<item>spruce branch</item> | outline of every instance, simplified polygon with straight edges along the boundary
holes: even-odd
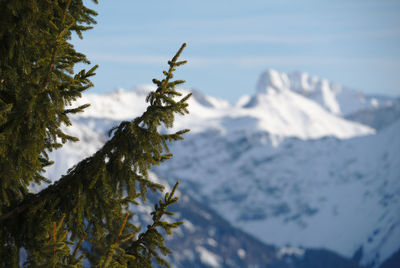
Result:
[[[106,258],[102,266],[102,268],[106,268],[109,267],[110,264],[116,249],[118,246],[120,240],[120,236],[121,236],[127,222],[129,214],[127,213],[121,226],[117,236],[115,238],[114,243],[110,246],[107,256],[106,254]]]
[[[173,213],[166,210],[169,206],[177,202],[179,198],[175,196],[176,190],[180,182],[178,180],[170,193],[167,192],[164,197],[164,200],[160,200],[158,204],[155,204],[154,210],[151,214],[153,223],[147,226],[147,230],[143,233],[139,235],[138,239],[135,241],[128,247],[127,252],[133,255],[137,258],[142,260],[145,263],[151,263],[151,259],[155,257],[158,264],[168,267],[170,267],[168,263],[156,252],[158,248],[164,256],[172,252],[165,246],[164,241],[161,234],[157,229],[159,227],[163,229],[168,235],[171,235],[171,229],[176,228],[183,223],[181,221],[170,223],[161,220],[164,215],[173,215]]]
[[[89,252],[88,257],[92,263],[98,263],[99,257],[105,257],[105,266],[130,262],[151,264],[152,256],[162,265],[167,262],[158,255],[157,249],[164,255],[171,252],[164,244],[164,238],[157,228],[161,228],[167,233],[181,223],[161,221],[162,215],[172,215],[165,209],[177,200],[173,196],[176,188],[156,205],[151,226],[143,235],[139,235],[140,229],[126,218],[113,242],[109,236],[115,228],[113,221],[122,215],[130,204],[137,205],[136,199],[140,197],[145,201],[147,190],[160,191],[165,187],[148,179],[148,170],[153,166],[159,164],[172,156],[168,147],[169,143],[180,139],[189,130],[183,130],[170,134],[159,134],[159,126],[172,127],[175,114],[186,114],[190,94],[183,97],[174,87],[184,82],[180,80],[171,81],[175,67],[185,62],[177,60],[186,44],[184,44],[169,63],[169,70],[164,73],[164,80],[154,80],[158,86],[156,91],[150,93],[147,99],[149,106],[141,116],[131,121],[125,121],[110,131],[111,138],[93,155],[83,160],[73,167],[60,179],[37,194],[26,194],[2,211],[0,218],[0,226],[14,237],[14,243],[24,247],[31,255],[33,260],[40,255],[37,248],[41,245],[41,240],[37,239],[27,242],[24,237],[42,237],[44,227],[53,228],[50,235],[52,239],[47,248],[51,265],[70,259],[62,250],[62,246],[68,243],[78,244],[72,254],[73,260],[81,250],[87,252],[85,248],[80,250],[84,238],[93,246],[93,252]],[[127,251],[127,246],[137,234],[143,250],[134,253]],[[74,139],[57,129],[57,125],[50,125],[53,132],[51,137],[54,141],[57,137],[66,140]],[[73,77],[81,84],[87,84],[87,77],[93,73],[84,71]],[[68,90],[75,90],[68,100],[78,97],[83,87],[74,87],[74,82],[68,84]],[[82,106],[72,110],[60,109],[61,119],[68,124],[67,112],[77,112]],[[63,228],[49,222],[49,220],[62,218]],[[14,228],[13,223],[20,221],[26,219],[18,232]],[[49,148],[56,148],[62,145],[58,142],[48,143]],[[47,164],[47,153],[44,153],[41,165]],[[103,241],[108,241],[110,246],[107,252]],[[48,94],[66,94],[51,90]],[[63,243],[68,232],[70,241]],[[64,230],[63,235],[59,234],[60,229]],[[42,228],[32,228],[38,225]]]
[[[69,7],[71,3],[71,0],[68,0],[68,1],[65,8],[61,23],[61,29],[58,34],[56,38],[56,44],[53,48],[51,59],[49,64],[49,68],[47,73],[44,78],[41,91],[45,91],[47,86],[48,80],[54,68],[55,61],[57,53],[57,50],[61,42],[62,38],[66,33],[72,25],[71,26],[64,29],[66,17],[68,12]],[[58,29],[58,28],[50,19],[49,23],[56,29]]]
[[[52,222],[50,231],[47,231],[47,240],[42,248],[40,248],[36,255],[30,255],[26,263],[27,267],[41,267],[45,268],[50,267],[82,267],[81,263],[84,257],[84,254],[77,258],[77,254],[82,243],[85,238],[85,236],[82,237],[79,242],[73,253],[71,254],[69,246],[73,245],[75,243],[68,241],[67,236],[69,232],[65,228],[65,222],[64,224],[65,215],[63,215],[59,222]]]

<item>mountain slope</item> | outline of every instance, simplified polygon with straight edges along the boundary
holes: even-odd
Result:
[[[324,258],[324,268],[336,268],[338,263],[344,268],[360,268],[356,263],[328,250],[320,249],[308,249],[288,247],[278,247],[264,244],[250,235],[234,227],[228,222],[205,205],[195,200],[178,189],[179,202],[170,208],[175,212],[174,220],[183,221],[183,225],[176,229],[172,236],[166,236],[167,240],[166,244],[174,253],[166,258],[173,267],[215,268],[234,267],[301,268],[311,265],[318,266],[321,261],[321,254]],[[106,126],[116,124],[117,122],[104,119],[91,120],[83,119],[76,122],[68,129],[69,133],[81,138],[79,143],[67,143],[63,148],[52,153],[52,157],[58,164],[51,166],[46,173],[50,178],[59,178],[70,167],[81,159],[95,152],[106,140],[104,133]],[[135,214],[134,221],[141,223],[143,228],[151,222],[151,213],[153,204],[163,196],[149,193],[147,201],[141,201],[139,207],[131,207]],[[152,172],[149,179],[165,185],[168,192],[171,188],[167,182],[159,178]],[[37,191],[38,187],[32,190]]]
[[[396,124],[376,135],[344,140],[329,138],[304,141],[296,139],[285,139],[276,146],[276,138],[272,135],[262,132],[251,135],[239,135],[221,136],[216,133],[204,133],[191,136],[180,144],[173,147],[174,159],[166,166],[160,167],[155,171],[167,178],[182,177],[183,187],[195,198],[205,201],[234,225],[256,236],[266,243],[310,247],[325,247],[350,257],[361,247],[363,252],[362,263],[378,265],[400,247],[400,159],[400,139],[398,134],[400,130],[400,120]]]
[[[389,103],[385,105],[375,108],[370,108],[358,111],[345,117],[346,119],[358,122],[362,124],[367,125],[377,130],[381,130],[390,125],[400,118],[400,99],[394,99]]]
[[[340,138],[350,138],[350,137],[374,133],[373,129],[369,129],[362,125],[347,121],[328,112],[316,103],[296,93],[287,89],[276,89],[268,88],[264,93],[259,93],[250,99],[248,104],[244,107],[247,114],[252,115],[253,118],[259,118],[258,122],[259,129],[275,135],[290,137],[297,137],[303,139],[313,139],[328,136],[334,136]]]

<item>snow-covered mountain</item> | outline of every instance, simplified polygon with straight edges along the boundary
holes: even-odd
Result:
[[[172,236],[166,236],[166,244],[174,253],[166,257],[171,267],[216,268],[231,268],[254,267],[277,268],[294,268],[319,267],[321,262],[325,268],[340,268],[361,268],[357,263],[329,250],[323,249],[313,249],[284,246],[280,247],[265,244],[252,236],[234,227],[214,211],[202,203],[195,200],[190,196],[178,189],[177,194],[181,201],[168,208],[176,214],[163,219],[171,221],[183,221],[183,225],[175,229]],[[76,147],[74,143],[69,143],[54,155],[61,165],[51,167],[47,172],[50,177],[57,178],[66,172],[66,167],[77,163],[84,156],[88,156],[94,152],[104,138],[102,134],[94,134],[86,129],[83,125],[75,124],[72,131],[75,135],[80,137],[85,142],[85,146]],[[132,208],[135,215],[133,220],[140,223],[143,228],[151,223],[151,213],[154,204],[164,197],[160,194],[155,194],[150,192],[146,201],[139,200],[140,206]],[[166,185],[165,191],[171,192],[171,188],[167,182],[161,179],[151,172],[149,180]],[[69,163],[61,162],[66,159]],[[91,145],[87,142],[92,139]],[[88,150],[80,150],[79,148]]]
[[[391,98],[380,97],[376,96],[366,96],[361,92],[341,85],[319,77],[313,76],[305,72],[293,72],[288,74],[269,69],[260,76],[257,86],[257,92],[262,93],[272,90],[278,90],[289,89],[294,92],[298,93],[318,103],[327,110],[335,114],[345,116],[364,109],[384,105],[391,101]]]
[[[206,96],[195,90],[189,104],[190,115],[177,118],[174,129],[188,128],[192,130],[183,141],[172,146],[174,158],[154,170],[159,176],[172,182],[181,179],[181,189],[196,200],[207,204],[232,225],[256,237],[267,244],[308,248],[325,248],[350,258],[354,256],[364,265],[376,267],[400,248],[400,135],[400,120],[376,134],[373,128],[345,119],[341,115],[368,107],[355,97],[342,102],[342,96],[354,96],[345,88],[332,91],[333,86],[309,87],[303,92],[294,84],[292,76],[270,71],[261,76],[256,94],[234,105],[222,100]],[[103,95],[87,94],[77,104],[90,103],[91,107],[83,114],[75,117],[69,132],[82,140],[77,144],[69,144],[52,155],[56,164],[47,171],[51,178],[56,178],[80,158],[92,153],[106,140],[105,132],[121,120],[129,120],[141,114],[146,106],[144,99],[153,86],[143,86],[130,91],[120,90]],[[321,93],[331,94],[332,99],[314,97]],[[328,88],[332,93],[327,93],[321,88]],[[316,94],[305,94],[307,90]]]
[[[176,121],[174,129],[190,128],[192,132],[217,131],[222,134],[245,131],[246,133],[264,131],[282,138],[287,137],[296,137],[302,139],[312,139],[330,136],[341,138],[350,138],[374,133],[374,129],[364,125],[344,119],[325,110],[320,105],[301,95],[287,89],[269,91],[257,94],[243,107],[231,104],[226,101],[203,95],[196,91],[189,101],[190,116],[181,117]],[[105,118],[115,120],[128,120],[144,111],[146,106],[145,99],[149,90],[155,88],[151,86],[143,86],[131,91],[118,90],[104,95],[88,94],[79,100],[78,104],[90,103],[91,105],[81,117],[86,118]],[[187,89],[182,92],[188,93]]]
[[[168,179],[181,178],[185,189],[193,196],[206,202],[218,212],[236,226],[252,234],[267,243],[309,247],[325,247],[351,258],[361,248],[363,253],[362,264],[378,264],[400,248],[400,175],[400,120],[389,128],[376,135],[344,140],[329,138],[304,141],[292,138],[282,140],[277,147],[275,137],[265,132],[249,135],[233,135],[227,138],[216,133],[204,133],[190,136],[183,142],[174,146],[173,150],[175,157],[168,165],[161,166],[155,171]]]

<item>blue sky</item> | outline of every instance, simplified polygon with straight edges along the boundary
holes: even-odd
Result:
[[[92,92],[106,92],[119,87],[130,89],[135,85],[151,83],[152,77],[160,78],[162,70],[167,68],[167,60],[172,57],[183,42],[188,44],[181,59],[188,59],[189,63],[176,71],[176,78],[187,80],[186,86],[198,89],[206,94],[226,99],[234,103],[240,96],[253,93],[259,74],[263,71],[270,68],[285,72],[297,70],[307,72],[358,89],[370,94],[400,95],[400,0],[334,0],[297,0],[287,1],[249,0],[245,1],[229,0],[204,0],[200,1],[180,0],[158,0],[138,1],[126,0],[110,1],[100,0],[98,6],[85,1],[99,13],[98,23],[93,30],[86,32],[82,41],[74,37],[73,42],[78,50],[86,54],[92,62],[100,65],[97,76],[91,80],[96,84]]]

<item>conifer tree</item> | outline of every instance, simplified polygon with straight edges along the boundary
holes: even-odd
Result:
[[[79,139],[65,133],[61,127],[71,125],[69,116],[83,111],[89,104],[72,108],[73,102],[86,90],[92,86],[89,78],[95,74],[96,66],[87,71],[83,70],[75,74],[73,68],[76,63],[90,63],[84,55],[76,51],[70,41],[72,34],[76,34],[81,38],[84,31],[92,28],[96,12],[84,6],[82,0],[0,0],[0,199],[0,267],[18,267],[22,254],[26,255],[24,267],[82,267],[82,259],[86,258],[93,267],[151,267],[155,260],[159,265],[169,266],[164,256],[172,252],[164,245],[164,235],[182,223],[165,221],[162,216],[173,214],[166,209],[178,200],[174,195],[177,185],[155,206],[152,215],[152,223],[143,229],[131,219],[140,198],[145,199],[148,190],[161,191],[164,187],[148,179],[148,171],[153,165],[157,165],[170,158],[168,143],[180,139],[187,129],[172,134],[159,132],[160,126],[172,127],[175,113],[184,114],[188,112],[186,102],[190,95],[183,97],[175,88],[182,80],[172,81],[174,69],[186,62],[177,60],[185,44],[171,60],[162,80],[153,79],[158,88],[147,96],[148,108],[140,117],[124,122],[109,131],[110,138],[102,148],[93,155],[81,161],[60,178],[45,178],[45,167],[52,164],[48,153],[59,148],[66,142],[75,142]],[[29,193],[29,185],[46,183],[55,182],[36,194]]]

